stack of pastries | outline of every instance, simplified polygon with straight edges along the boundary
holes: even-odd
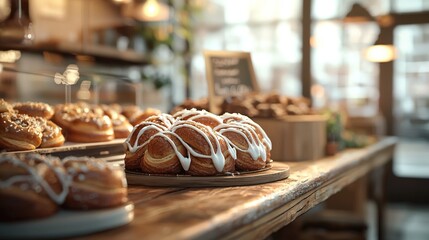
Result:
[[[262,128],[248,117],[238,114],[226,113],[220,116],[211,113],[204,110],[186,109],[178,112],[173,115],[161,114],[150,117],[136,126],[126,140],[124,144],[126,149],[125,164],[126,169],[152,174],[186,174],[200,176],[220,175],[242,171],[251,171],[265,168],[270,159],[271,142]]]
[[[69,157],[62,160],[51,156],[44,156],[34,153],[25,154],[6,154],[0,155],[0,221],[16,221],[36,219],[52,216],[61,208],[81,210],[102,209],[123,205],[127,200],[127,185],[122,168],[112,166],[101,160],[91,159],[84,157]]]

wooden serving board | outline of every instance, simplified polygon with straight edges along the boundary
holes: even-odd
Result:
[[[240,186],[253,185],[277,181],[287,178],[289,175],[289,167],[287,164],[278,162],[272,162],[269,168],[257,171],[247,172],[241,172],[240,174],[216,176],[208,176],[170,175],[151,175],[139,172],[136,172],[125,170],[128,184],[133,185],[139,185],[161,187],[223,187]]]

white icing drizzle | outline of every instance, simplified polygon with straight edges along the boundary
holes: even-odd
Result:
[[[197,121],[198,123],[198,119],[203,118],[209,117],[213,119],[219,123],[220,124],[223,122],[220,116],[216,115],[205,110],[198,110],[194,108],[190,109],[184,109],[176,113],[175,116],[177,116],[178,120],[184,120],[184,119],[188,120]]]
[[[19,175],[11,177],[4,181],[0,181],[0,188],[7,188],[17,183],[22,182],[26,182],[41,186],[51,199],[58,204],[62,204],[67,196],[69,187],[71,183],[71,178],[65,172],[60,170],[61,168],[54,166],[52,162],[52,158],[44,157],[40,155],[34,154],[28,154],[26,158],[34,159],[43,162],[49,168],[54,172],[61,184],[62,190],[59,194],[55,193],[55,192],[47,182],[42,177],[36,170],[36,169],[25,162],[20,160],[18,157],[11,155],[5,155],[0,158],[0,163],[9,162],[17,166],[24,168],[30,175]]]
[[[215,128],[214,130],[219,132],[222,135],[227,132],[233,132],[238,134],[242,136],[246,141],[248,145],[248,149],[243,149],[238,146],[234,144],[232,140],[225,136],[228,142],[229,143],[239,150],[250,154],[253,160],[256,160],[261,157],[263,161],[266,161],[266,151],[265,147],[258,137],[256,132],[252,126],[238,122],[230,122],[227,124],[222,124]]]
[[[232,122],[241,122],[245,124],[248,124],[254,127],[261,133],[263,138],[263,141],[267,146],[270,151],[272,148],[272,143],[268,136],[262,128],[261,126],[256,123],[248,117],[237,113],[226,113],[221,116],[221,119],[223,119],[225,123]],[[236,119],[240,119],[241,120],[236,120]]]
[[[136,152],[139,149],[146,145],[149,141],[149,140],[140,145],[138,143],[140,138],[147,130],[154,129],[160,132],[167,130],[167,128],[159,124],[151,122],[147,122],[145,121],[135,126],[131,133],[130,134],[127,138],[124,143],[128,151],[132,153]],[[142,125],[147,125],[140,129],[136,137],[135,141],[132,146],[130,142],[131,141],[131,137],[135,134],[135,131]]]
[[[222,153],[221,147],[218,138],[211,128],[197,122],[192,122],[202,128],[206,128],[208,133],[215,141],[216,147],[216,152],[214,146],[210,140],[208,135],[200,129],[190,124],[185,121],[178,121],[171,127],[171,132],[174,133],[181,128],[190,128],[195,131],[202,136],[203,136],[210,149],[210,155],[205,155],[197,152],[188,144],[181,138],[178,136],[179,141],[183,144],[188,151],[191,156],[202,158],[208,158],[212,159],[213,164],[218,172],[222,172],[225,164],[225,159]],[[183,168],[187,171],[188,169]],[[189,164],[190,166],[190,161]]]
[[[256,160],[260,158],[265,162],[267,159],[267,148],[271,149],[272,144],[269,138],[260,126],[247,117],[239,114],[232,114],[228,113],[221,116],[218,116],[204,110],[189,109],[185,109],[178,112],[173,116],[165,114],[150,117],[145,121],[136,126],[126,140],[125,145],[128,151],[133,153],[147,144],[156,137],[162,137],[171,145],[182,166],[185,171],[189,170],[191,163],[191,156],[202,158],[211,159],[215,168],[218,172],[222,172],[225,166],[225,157],[222,152],[220,140],[223,139],[232,158],[237,160],[237,150],[249,153],[252,159]],[[177,130],[182,128],[189,128],[201,135],[209,146],[210,153],[207,155],[198,152],[186,142],[177,134]],[[248,145],[248,149],[243,149],[232,142],[229,138],[223,135],[228,132],[233,132],[238,134],[244,138]],[[212,128],[201,123],[197,119],[209,117],[218,122],[217,127]],[[150,129],[156,129],[158,132],[152,136],[144,143],[138,144],[140,138]],[[186,154],[181,154],[173,140],[168,136],[169,134],[176,137],[186,149]],[[135,141],[132,145],[130,141],[132,136],[137,136]],[[156,120],[162,122],[165,126],[152,122]],[[258,131],[262,136],[262,140],[259,138]],[[139,129],[136,135],[136,131],[143,125],[147,125]],[[211,137],[214,141],[212,143]],[[176,117],[175,121],[173,117]],[[206,131],[201,130],[206,129]]]

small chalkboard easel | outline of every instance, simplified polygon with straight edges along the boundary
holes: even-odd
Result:
[[[209,94],[210,112],[219,113],[218,105],[224,98],[242,95],[249,92],[259,92],[259,87],[256,80],[250,53],[248,52],[220,51],[204,51],[205,62],[206,66],[206,77],[208,82]]]

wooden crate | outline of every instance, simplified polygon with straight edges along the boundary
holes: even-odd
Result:
[[[326,118],[321,115],[303,115],[301,116],[287,116],[281,119],[274,119],[254,118],[253,120],[263,128],[272,142],[273,147],[271,153],[271,158],[275,161],[298,161],[313,160],[321,158],[325,156],[326,136]]]

